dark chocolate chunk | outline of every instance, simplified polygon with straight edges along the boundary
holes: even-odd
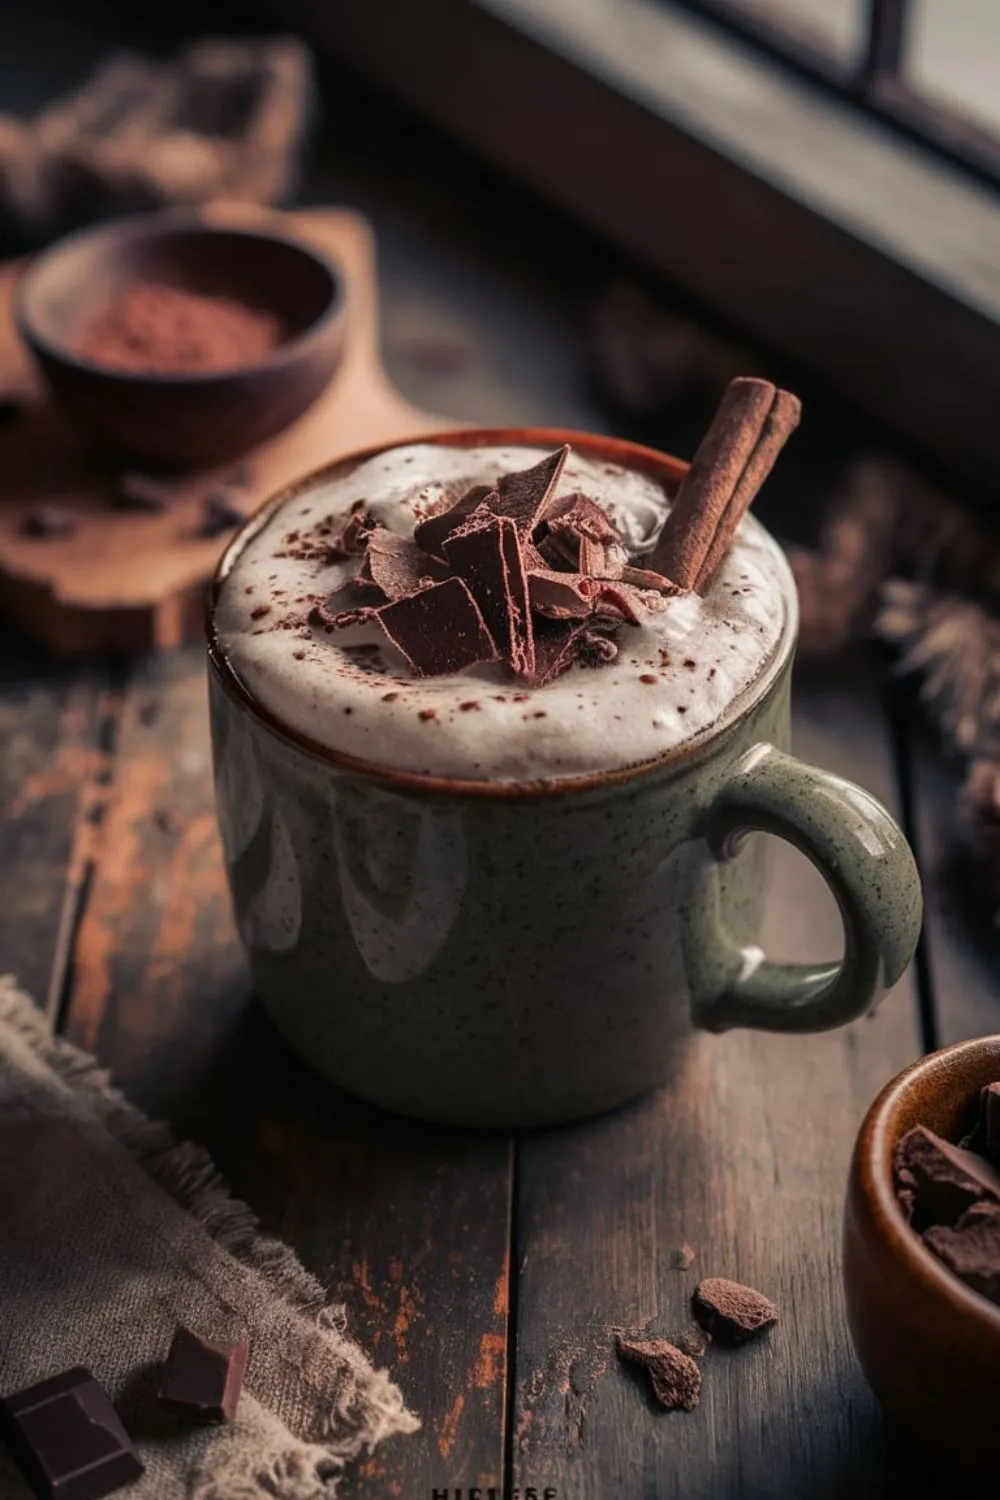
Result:
[[[119,509],[154,514],[162,513],[173,502],[175,491],[171,486],[163,481],[140,473],[123,473],[118,477],[112,495],[113,504]]]
[[[593,577],[618,578],[627,561],[627,554],[620,534],[605,512],[597,503],[581,493],[576,492],[562,498],[548,510],[539,531],[539,545],[544,555],[562,559],[572,569]]]
[[[216,1346],[180,1324],[174,1334],[164,1367],[159,1392],[159,1401],[175,1413],[198,1421],[213,1422],[234,1421],[249,1354],[248,1342],[242,1341],[230,1346]]]
[[[391,532],[386,527],[378,527],[370,532],[358,583],[374,583],[391,603],[435,582],[440,581],[447,575],[441,562],[424,551],[411,540]]]
[[[140,1477],[145,1470],[106,1392],[84,1367],[76,1367],[0,1400],[0,1431],[26,1480],[40,1500],[98,1500]]]
[[[586,630],[586,622],[570,619],[557,620],[541,618],[535,622],[534,631],[535,662],[534,685],[539,686],[556,679],[571,667],[578,658],[579,644]]]
[[[42,502],[32,507],[23,518],[20,529],[24,535],[39,539],[51,539],[64,538],[74,534],[78,526],[78,518],[73,511],[54,502]]]
[[[496,514],[513,520],[521,537],[528,540],[546,513],[570,450],[568,444],[563,446],[528,469],[507,473],[499,479],[495,493],[486,498],[485,504]]]
[[[386,635],[419,677],[455,672],[497,658],[497,650],[473,595],[461,578],[451,578],[372,612]]]
[[[515,522],[508,516],[491,517],[483,523],[474,516],[445,542],[444,551],[449,566],[467,585],[499,650],[515,674],[530,677],[535,673],[534,637],[526,577]]]
[[[931,1225],[954,1225],[965,1210],[985,1198],[1000,1204],[1000,1174],[983,1157],[947,1142],[925,1126],[915,1126],[898,1141],[894,1156],[897,1190],[909,1190],[916,1196],[913,1221],[918,1229]]]
[[[419,547],[440,560],[444,559],[444,544],[454,531],[466,522],[492,491],[490,485],[475,485],[452,505],[426,518],[415,527],[413,539]]]
[[[966,1284],[994,1303],[1000,1304],[1000,1206],[985,1201],[975,1205],[964,1213],[954,1226],[942,1225],[932,1226],[923,1233],[923,1240],[939,1259]]]
[[[642,1365],[648,1370],[654,1394],[658,1402],[668,1410],[694,1411],[700,1401],[701,1371],[691,1356],[664,1339],[635,1340],[619,1335],[615,1339],[619,1357]]]
[[[777,1322],[778,1313],[773,1303],[759,1291],[726,1278],[707,1278],[698,1284],[693,1295],[693,1310],[700,1325],[720,1343],[738,1344],[756,1336]]]

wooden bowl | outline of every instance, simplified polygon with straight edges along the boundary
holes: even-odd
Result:
[[[868,1112],[856,1144],[850,1174],[844,1226],[844,1279],[848,1320],[858,1358],[884,1410],[915,1447],[966,1479],[988,1485],[992,1494],[1000,1468],[1000,1419],[997,1396],[1000,1373],[1000,1309],[966,1286],[932,1255],[906,1222],[893,1192],[892,1159],[895,1143],[912,1126],[922,1123],[953,1142],[973,1127],[980,1088],[1000,1077],[1000,1035],[957,1044],[922,1059],[887,1085]]]
[[[14,316],[21,336],[32,351],[57,402],[102,445],[139,464],[172,470],[209,467],[232,459],[287,427],[319,396],[337,367],[344,339],[345,317],[341,279],[333,263],[312,246],[271,228],[214,227],[188,212],[166,211],[114,221],[66,237],[33,259],[20,277],[14,296]],[[197,291],[229,296],[278,315],[288,335],[258,363],[217,372],[164,375],[115,370],[76,355],[72,349],[85,327],[123,287],[136,280],[179,282]]]

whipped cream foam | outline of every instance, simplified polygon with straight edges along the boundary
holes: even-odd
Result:
[[[401,446],[342,470],[285,502],[241,548],[222,585],[215,612],[216,635],[227,660],[248,690],[281,722],[327,748],[388,768],[462,779],[562,778],[629,766],[672,751],[717,724],[772,660],[784,629],[791,577],[782,552],[760,525],[748,517],[706,597],[678,596],[640,627],[623,625],[617,633],[618,659],[599,668],[578,665],[545,686],[528,687],[497,663],[446,676],[417,679],[375,626],[367,625],[329,634],[308,624],[309,609],[355,576],[357,558],[326,565],[315,557],[316,526],[363,500],[370,515],[394,532],[410,537],[417,522],[477,484],[494,484],[502,473],[534,465],[547,449],[521,446],[469,448],[414,444]],[[556,493],[581,491],[604,508],[637,558],[652,549],[669,509],[669,498],[658,483],[646,475],[571,452]]]

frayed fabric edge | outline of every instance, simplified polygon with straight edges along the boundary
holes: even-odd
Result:
[[[340,1305],[329,1303],[324,1286],[304,1268],[289,1245],[260,1231],[258,1219],[249,1206],[233,1196],[206,1149],[190,1142],[176,1142],[165,1124],[150,1119],[115,1087],[108,1072],[93,1057],[52,1032],[42,1012],[12,974],[0,975],[0,1018],[77,1098],[85,1101],[94,1118],[130,1154],[179,1207],[186,1211],[212,1239],[242,1264],[259,1274],[272,1294],[315,1323],[319,1331],[336,1334],[338,1354],[359,1379],[359,1388],[353,1395],[369,1408],[362,1428],[345,1442],[332,1436],[338,1413],[332,1408],[328,1417],[330,1456],[341,1463],[373,1449],[386,1437],[418,1431],[421,1422],[403,1403],[402,1396],[386,1372],[375,1369],[362,1349],[344,1333],[345,1313]]]

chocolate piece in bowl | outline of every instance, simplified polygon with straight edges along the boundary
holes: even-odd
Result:
[[[1000,1306],[1000,1205],[982,1201],[964,1213],[954,1226],[940,1225],[930,1227],[923,1234],[924,1242],[951,1271],[975,1291]]]
[[[249,1345],[244,1340],[231,1346],[217,1346],[180,1324],[175,1332],[164,1368],[158,1398],[164,1406],[178,1415],[204,1422],[217,1423],[234,1421],[249,1354]]]
[[[144,1468],[107,1393],[85,1367],[75,1367],[0,1400],[0,1431],[15,1461],[39,1500],[99,1500],[142,1476]]]
[[[953,1225],[968,1208],[986,1199],[1000,1205],[1000,1174],[978,1153],[951,1144],[923,1125],[915,1127],[904,1135],[896,1147],[895,1166],[897,1189],[907,1195],[906,1202],[913,1205],[913,1221],[919,1229],[929,1225]]]

